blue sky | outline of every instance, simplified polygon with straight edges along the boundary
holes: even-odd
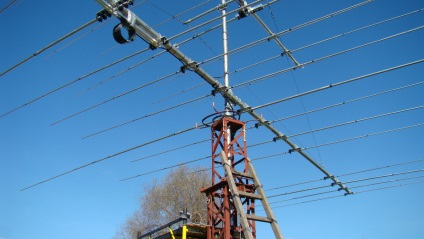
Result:
[[[135,162],[131,161],[210,138],[209,129],[198,129],[153,143],[148,142],[200,124],[204,117],[223,107],[222,96],[206,96],[212,89],[206,84],[193,88],[204,81],[192,72],[179,73],[56,124],[52,124],[68,116],[140,86],[178,71],[182,64],[167,53],[154,57],[161,49],[145,52],[90,76],[0,118],[0,239],[44,238],[111,238],[125,220],[138,206],[138,198],[143,195],[143,185],[167,175],[167,170],[125,181],[119,180],[210,155],[210,144],[206,142]],[[342,194],[332,187],[293,194],[288,193],[331,184],[321,172],[297,154],[287,154],[289,147],[282,140],[250,148],[248,154],[253,159],[280,153],[281,155],[253,161],[265,190],[315,179],[319,182],[266,191],[268,196],[287,193],[287,196],[269,198],[271,202],[286,200],[272,205],[283,233],[287,239],[312,238],[420,238],[424,232],[422,172],[398,174],[424,168],[422,134],[422,126],[373,135],[377,133],[421,124],[424,118],[423,107],[423,62],[335,87],[256,110],[268,120],[276,120],[338,103],[349,102],[339,106],[276,122],[274,126],[288,136],[356,120],[360,122],[292,137],[292,141],[301,147],[310,148],[306,152],[335,176],[375,168],[386,168],[340,177],[343,182],[394,174],[390,177],[347,184],[355,192],[374,190],[370,192],[324,200],[319,199]],[[258,82],[233,89],[234,94],[253,107],[315,89],[423,59],[424,53],[424,31],[404,32],[424,25],[423,11],[412,12],[424,8],[424,2],[417,0],[379,0],[283,35],[279,38],[301,64],[401,33],[405,34],[306,65],[301,68]],[[132,53],[147,48],[146,43],[139,38],[130,44],[118,45],[112,37],[112,30],[119,20],[113,19],[103,25],[95,23],[4,75],[0,77],[0,116],[56,88]],[[18,0],[0,14],[2,34],[0,73],[64,35],[93,19],[101,7],[96,1],[38,1]],[[283,31],[359,3],[361,1],[341,0],[306,1],[279,1],[257,13],[274,33]],[[281,48],[271,40],[229,56],[231,86],[294,66],[290,59],[283,57],[240,71],[244,67],[281,54]],[[164,36],[169,38],[189,28],[176,19],[162,22],[202,2],[193,0],[180,1],[150,0],[132,9],[137,15]],[[201,62],[222,53],[221,29],[218,29],[179,46],[180,50],[195,61]],[[228,24],[230,50],[267,37],[266,33],[251,16]],[[108,128],[202,96],[200,100],[88,138],[83,137]],[[108,159],[23,191],[20,190],[51,177],[142,144],[146,145]],[[247,144],[252,145],[271,140],[275,136],[263,127],[247,130]],[[178,17],[184,21],[216,6],[221,2],[212,0]],[[211,75],[222,81],[222,61],[218,60],[200,65]],[[171,40],[179,43],[220,23],[217,21]],[[270,238],[271,227],[259,224],[259,238]],[[189,24],[193,27],[221,14],[214,12]],[[361,30],[339,35],[407,13],[411,14]],[[255,123],[249,115],[243,114],[241,119],[250,127]],[[210,167],[210,160],[201,160],[189,165]],[[111,77],[148,58],[144,63],[116,77]],[[337,35],[341,36],[304,49],[300,48]],[[360,136],[365,137],[319,147],[312,147]],[[360,100],[352,100],[390,90],[394,91]],[[311,196],[332,189],[333,193]],[[376,189],[400,185],[404,186],[381,190]],[[228,6],[229,11],[237,8],[234,3]],[[388,114],[368,120],[361,119]],[[364,184],[381,183],[368,187]]]

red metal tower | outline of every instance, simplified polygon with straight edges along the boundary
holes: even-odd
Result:
[[[223,171],[221,159],[219,159],[220,152],[223,151],[227,157],[238,191],[253,194],[255,193],[255,186],[248,176],[249,172],[247,162],[248,157],[247,154],[245,128],[244,122],[225,116],[213,123],[211,127],[212,139],[212,186],[201,191],[207,195],[207,214],[208,220],[207,239],[227,239],[244,238],[243,231],[240,224],[240,219],[238,215],[226,177],[225,173],[221,174],[218,170]],[[245,197],[242,202],[244,213],[248,215],[255,213],[255,198]],[[255,221],[249,219],[248,223],[254,239],[256,235]]]

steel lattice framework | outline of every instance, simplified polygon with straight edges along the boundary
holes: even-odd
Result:
[[[255,186],[249,178],[242,176],[249,174],[247,162],[248,157],[247,152],[245,128],[245,123],[230,117],[222,117],[211,126],[212,142],[212,186],[201,191],[207,195],[207,218],[208,222],[207,235],[207,239],[217,238],[226,239],[241,238],[242,230],[232,197],[226,177],[218,172],[218,168],[222,168],[222,163],[218,156],[222,150],[231,162],[231,167],[238,190],[247,193],[255,194]],[[246,214],[255,214],[255,198],[245,198],[242,203]],[[249,226],[254,238],[256,238],[256,230],[255,221],[249,219]]]

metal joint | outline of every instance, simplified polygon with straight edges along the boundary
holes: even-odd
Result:
[[[107,19],[108,18],[112,16],[111,13],[110,13],[106,10],[104,9],[102,10],[97,13],[96,14],[96,19],[98,22],[102,22],[102,21]]]
[[[269,121],[264,121],[262,122],[256,123],[254,127],[257,128],[260,126],[265,125],[270,125]]]
[[[342,186],[341,186],[341,184],[341,182],[335,182],[331,183],[331,185],[332,187],[338,185],[339,187],[340,185],[341,187],[337,190],[340,191],[344,189]]]
[[[278,36],[279,35],[274,34],[270,35],[267,39],[269,41],[278,37]]]
[[[285,135],[280,135],[278,136],[273,138],[273,141],[276,142],[277,140],[284,139],[282,140],[287,139],[287,136]],[[289,149],[289,153],[292,153],[290,151]],[[292,148],[291,150],[293,150]]]
[[[243,113],[248,112],[252,112],[252,107],[247,107],[237,110],[237,114],[240,115]]]
[[[250,8],[250,14],[253,14],[264,9],[264,7],[261,3],[260,5]]]
[[[164,35],[161,39],[163,45],[164,45],[169,43],[169,41]]]
[[[259,185],[254,185],[254,189],[256,190],[258,188],[263,188],[263,185],[261,184],[257,184]]]
[[[250,12],[248,8],[244,7],[242,7],[238,12],[237,17],[236,15],[237,20],[239,20],[248,16],[249,14],[250,16]]]
[[[282,57],[286,55],[288,55],[292,53],[290,50],[286,50],[282,52],[281,55]]]
[[[186,70],[190,70],[198,67],[198,66],[197,62],[194,62],[194,61],[190,63],[185,65],[181,66],[180,71],[183,73],[185,73]]]
[[[236,16],[237,20],[239,20],[248,16],[264,9],[264,6],[261,4],[258,5],[253,7],[246,7],[246,3],[240,5],[240,10],[238,11],[238,15]]]
[[[124,8],[128,8],[129,6],[134,4],[134,0],[122,0],[120,2],[119,0],[116,4],[116,7],[120,10],[122,11]]]
[[[346,196],[350,194],[354,194],[351,192],[350,191],[346,186],[343,186],[340,182],[339,186],[341,187],[337,190],[339,191],[343,191],[343,190],[347,192],[343,195]]]
[[[297,148],[289,149],[288,153],[291,154],[293,152],[298,152],[302,149],[298,147]]]
[[[229,89],[229,87],[225,86],[223,86],[214,90],[218,91],[216,92],[222,92],[223,93],[228,91]]]
[[[344,196],[353,195],[355,193],[353,192],[348,192],[344,193]]]
[[[219,5],[218,5],[216,9],[220,11],[227,8],[228,4],[229,3],[223,3]]]

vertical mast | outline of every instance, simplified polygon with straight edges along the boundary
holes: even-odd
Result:
[[[222,2],[223,6],[221,10],[222,16],[222,27],[223,47],[223,59],[224,79],[224,86],[228,88],[230,86],[229,82],[228,65],[228,39],[227,24],[226,11],[225,0],[222,0]],[[229,111],[231,108],[231,103],[227,100],[225,100],[225,106],[226,114],[228,117],[230,113]]]
[[[223,51],[223,70],[224,85],[228,90],[230,86],[228,70],[228,37],[227,26],[226,9],[225,0],[221,0],[222,6],[223,6],[221,10],[222,16],[222,29]],[[230,102],[226,99],[225,100],[225,117],[230,117],[232,113],[231,112],[232,107]],[[231,128],[227,128],[227,142],[231,142]],[[231,162],[232,158],[231,155],[225,155],[228,157],[230,166],[232,165]]]

